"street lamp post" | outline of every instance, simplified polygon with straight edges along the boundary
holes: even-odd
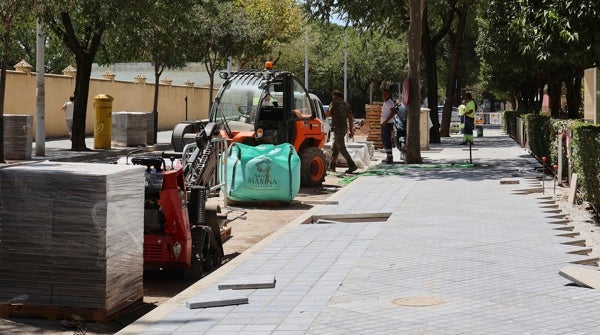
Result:
[[[345,29],[344,40],[344,100],[347,101],[348,96],[347,87],[347,34]]]

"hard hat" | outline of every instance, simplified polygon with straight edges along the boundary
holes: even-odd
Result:
[[[266,68],[264,69],[271,70],[273,69],[273,63],[270,61],[266,61],[264,67]]]

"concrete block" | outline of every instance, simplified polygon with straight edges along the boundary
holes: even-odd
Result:
[[[571,180],[569,184],[570,186],[568,194],[568,201],[570,204],[574,204],[576,199],[576,192],[578,181],[578,175],[575,173],[573,173],[571,177]]]
[[[238,294],[233,294],[225,292],[223,293],[218,292],[213,294],[208,293],[199,295],[193,298],[186,301],[186,307],[190,309],[205,308],[226,306],[233,305],[248,304],[249,302],[248,297],[244,295]]]
[[[569,266],[560,269],[559,274],[563,277],[571,281],[580,286],[589,288],[600,289],[600,272],[596,269],[589,269],[581,267]]]
[[[219,290],[224,290],[231,289],[235,290],[246,289],[255,289],[274,288],[275,286],[276,280],[274,275],[263,275],[261,276],[252,276],[229,280],[222,282],[218,285]]]

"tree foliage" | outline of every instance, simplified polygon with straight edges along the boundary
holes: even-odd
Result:
[[[262,56],[261,63],[265,61],[265,54],[272,61],[276,63],[279,57],[282,53],[280,47],[294,40],[303,35],[303,30],[304,22],[301,8],[292,0],[235,0],[234,5],[242,10],[247,14],[253,28],[264,31],[264,38],[262,42],[262,48],[258,49],[264,51],[262,55],[258,53],[251,54],[247,52],[245,61],[257,61],[256,56]],[[278,54],[271,54],[276,50]]]
[[[154,98],[152,111],[154,115],[154,140],[155,142],[158,122],[158,101],[160,86],[160,78],[165,68],[171,69],[176,68],[183,68],[186,64],[187,39],[188,31],[194,29],[188,10],[194,2],[190,0],[181,0],[174,2],[170,2],[151,0],[138,0],[131,4],[132,8],[121,16],[114,29],[108,31],[104,40],[104,57],[99,59],[98,63],[113,63],[114,58],[121,62],[126,61],[143,61],[150,62],[154,68]]]
[[[36,67],[36,23],[37,19],[35,11],[28,8],[20,20],[16,21],[13,27],[13,47],[10,53],[10,57],[9,64],[14,64],[23,59],[33,66],[34,71],[40,71]],[[45,34],[45,49],[46,47],[44,66],[46,67],[42,71],[47,73],[60,74],[69,64],[75,64],[75,58],[63,41],[53,34]]]
[[[600,48],[598,44],[598,36],[600,32],[600,5],[597,1],[583,0],[553,1],[545,0],[527,0],[524,7],[513,24],[516,29],[529,43],[520,47],[523,53],[533,55],[543,64],[550,97],[551,114],[556,117],[560,116],[561,101],[561,83],[565,83],[567,92],[568,114],[569,118],[577,118],[579,109],[581,105],[581,86],[584,69],[598,64],[600,56]]]
[[[71,149],[77,151],[90,150],[86,147],[85,138],[85,129],[89,86],[92,64],[101,45],[102,37],[107,30],[114,28],[120,16],[132,9],[131,1],[107,0],[74,0],[66,3],[60,0],[46,0],[44,3],[43,20],[46,25],[56,36],[60,38],[63,42],[75,56],[77,72],[76,76],[72,139]]]
[[[511,22],[515,19],[516,11],[505,1],[490,1],[487,7],[479,18],[479,23],[481,30],[478,40],[477,52],[481,57],[482,84],[498,96],[517,99],[522,102],[520,106],[529,105],[536,93],[536,89],[540,85],[530,80],[538,75],[540,70],[535,59],[530,59],[517,50],[519,45],[524,43],[521,38],[511,27]]]
[[[512,94],[522,110],[539,111],[540,102],[535,96],[541,96],[544,87],[547,86],[551,99],[552,116],[559,116],[560,109],[561,85],[563,82],[567,89],[568,116],[572,118],[577,117],[581,104],[581,86],[584,68],[597,65],[600,57],[600,48],[597,41],[600,31],[600,2],[588,0],[571,0],[563,1],[541,0],[521,0],[518,7],[513,6],[515,2],[504,0],[490,0],[485,13],[480,20],[483,27],[478,50],[484,61],[483,79],[492,88]]]
[[[377,30],[389,37],[404,33],[408,26],[409,18],[409,1],[380,0],[365,0],[361,1],[345,0],[307,0],[305,4],[310,16],[323,22],[329,22],[332,17],[338,17],[343,21],[357,28],[364,30]]]
[[[209,75],[211,92],[210,101],[212,101],[212,89],[214,85],[214,75],[217,70],[226,68],[228,61],[238,60],[238,62],[246,58],[251,58],[258,54],[266,53],[263,42],[268,36],[264,26],[255,22],[249,14],[232,1],[214,1],[198,3],[191,8],[192,24],[195,28],[188,32],[188,42],[187,60],[203,62]]]
[[[381,82],[386,81],[400,82],[406,75],[406,40],[399,41],[388,38],[377,32],[367,33],[358,30],[351,26],[345,27],[334,24],[312,22],[306,28],[306,34],[299,36],[297,40],[282,46],[282,56],[278,64],[279,68],[288,70],[299,74],[304,73],[304,60],[308,51],[310,84],[309,89],[323,98],[324,102],[328,103],[332,91],[336,89],[342,91],[344,80],[344,58],[346,53],[347,69],[347,81],[349,98],[355,106],[361,106],[360,110],[355,109],[356,116],[362,117],[362,106],[372,101],[371,93],[374,87],[378,94],[377,88]]]

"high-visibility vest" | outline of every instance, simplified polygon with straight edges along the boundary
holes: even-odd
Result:
[[[467,102],[466,106],[466,110],[464,115],[468,117],[475,118],[475,111],[476,109],[474,101],[470,100],[472,101]]]

